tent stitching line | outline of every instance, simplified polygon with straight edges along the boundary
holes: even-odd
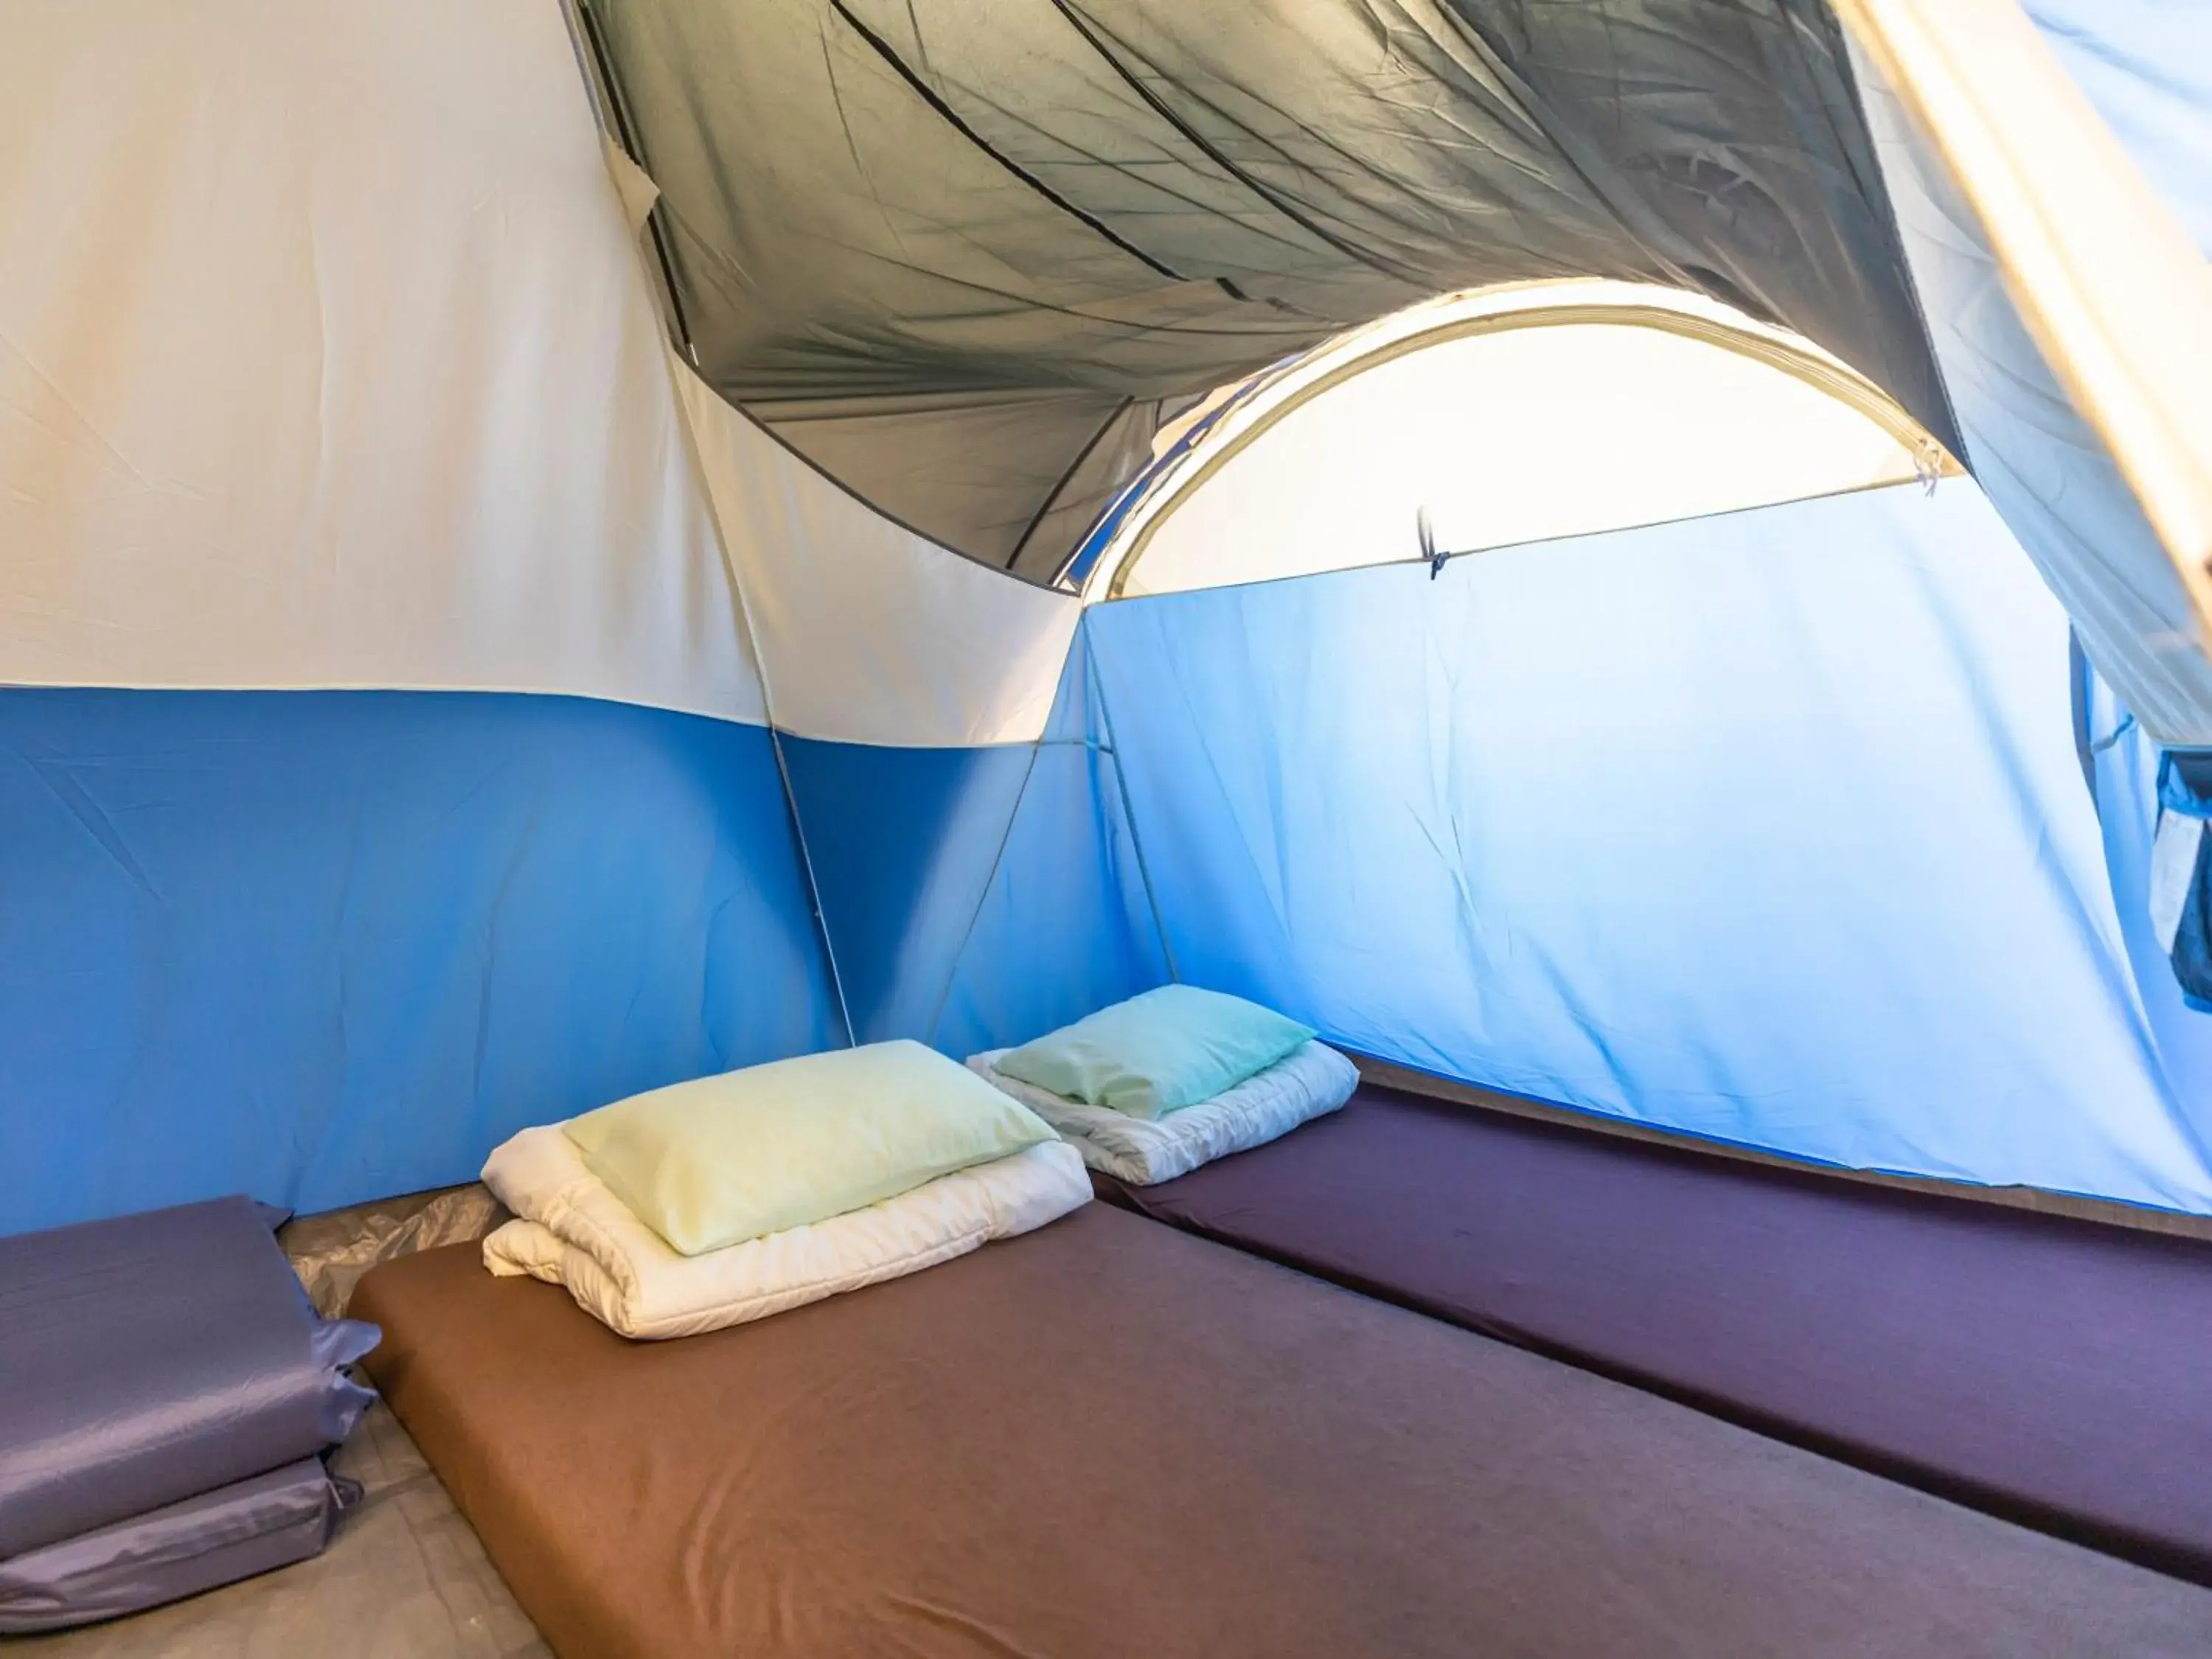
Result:
[[[1358,264],[1398,281],[1419,282],[1418,276],[1379,259],[1323,228],[1268,189],[1173,111],[1114,53],[1072,7],[1069,0],[1051,0],[1054,7],[1106,64],[1158,116],[1237,183],[1285,218]],[[1249,297],[1231,289],[1233,296],[1243,300]]]
[[[1069,591],[1054,581],[1046,581],[999,565],[892,514],[859,492],[803,450],[777,425],[757,412],[752,404],[732,396],[708,377],[702,367],[696,376],[701,386],[781,451],[845,498],[928,546],[1041,592],[1063,593]]]
[[[2069,672],[2070,711],[2075,750],[2085,786],[2101,823],[2103,814],[2097,786],[2095,757],[2099,750],[2092,732],[2090,668],[2079,629],[2069,623]],[[2112,737],[2116,740],[2121,732],[2117,729]]]
[[[1138,401],[1133,395],[1123,398],[1069,462],[1040,503],[1015,544],[1003,568],[1012,574],[1041,523],[1053,512],[1063,492],[1095,450]]]
[[[793,841],[807,885],[810,907],[848,1048],[859,1046],[859,1037],[852,1017],[836,953],[824,906],[783,743],[783,732],[775,721],[771,708],[767,726]],[[754,642],[750,618],[740,588],[738,609],[749,646]],[[764,703],[769,702],[768,670],[755,649],[755,661],[763,685]],[[733,562],[732,567],[733,587],[737,585]]]
[[[775,763],[786,817],[807,891],[811,915],[848,1047],[857,1046],[858,1039],[835,949],[783,741],[784,731],[777,719],[769,672],[752,621],[744,581],[730,552],[720,512],[705,484],[706,473],[693,423],[673,377],[678,371],[664,354],[664,370],[668,373],[684,447],[707,509],[706,515],[730,581],[738,626],[761,690],[763,720]],[[594,123],[637,161],[622,131],[608,132],[613,94],[605,106],[592,93],[589,67],[580,50],[578,67],[593,111]],[[575,14],[564,3],[564,15],[582,16],[586,0],[574,0]],[[663,266],[672,301],[675,294],[673,270]]]
[[[981,916],[995,889],[1015,825],[1020,816],[1044,741],[1042,738],[1029,745],[1030,752],[1023,779],[1007,817],[992,861],[959,942],[949,962],[944,983],[927,1030],[932,1043],[937,1037],[952,990]]]
[[[1089,737],[1054,738],[1042,734],[1030,744],[1030,757],[991,866],[947,971],[946,978],[927,1030],[933,1042],[939,1035],[953,988],[984,910],[994,891],[1015,825],[1023,810],[1042,750],[1047,747],[1079,748],[1092,753],[1115,757],[1110,733],[1104,744]],[[1139,852],[1139,873],[1172,977],[1173,969],[1158,912]],[[1085,675],[1104,717],[1103,690],[1097,686],[1087,643],[1072,640],[1070,649],[1084,649]],[[1121,793],[1124,820],[1130,823],[1132,843],[1135,846],[1135,830],[1116,758],[1115,766],[1117,788]]]
[[[996,887],[1012,833],[1025,802],[1041,751],[1047,747],[1079,748],[1092,753],[1115,757],[1109,733],[1106,743],[1085,737],[1054,738],[1042,734],[1030,744],[1030,757],[990,867],[952,959],[927,1031],[933,1041],[939,1035],[952,989],[986,906]],[[1139,853],[1139,871],[1160,938],[1164,957],[1168,955],[1165,937]],[[1071,641],[1071,649],[1084,648],[1085,675],[1099,701],[1102,718],[1104,714],[1103,690],[1097,686],[1093,665],[1086,647]],[[1130,823],[1133,847],[1135,842],[1135,830],[1115,760],[1116,785],[1123,795],[1123,817]]]
[[[864,495],[801,448],[779,426],[757,412],[751,404],[731,394],[709,377],[687,331],[677,341],[689,359],[699,383],[763,436],[844,497],[927,544],[949,555],[1012,577],[1027,586],[1047,592],[1066,592],[1056,580],[1044,581],[999,565],[891,513]],[[664,216],[672,232],[688,236],[710,255],[712,252],[665,195],[656,200],[647,224],[658,232]],[[677,280],[672,267],[663,265],[673,319],[683,326]]]
[[[832,9],[939,115],[975,147],[1034,191],[1161,276],[1176,283],[1189,280],[1125,238],[1103,221],[1061,195],[988,143],[912,69],[887,42],[858,19],[842,0],[829,0]]]
[[[568,0],[563,10],[573,9],[572,35],[580,40],[580,59],[588,54],[588,63],[580,63],[589,94],[595,82],[605,90],[603,131],[611,125],[611,136],[629,157],[650,179],[651,172],[598,21],[588,0]],[[646,213],[646,227],[651,237],[670,308],[670,322],[686,355],[696,363],[697,353],[683,301],[675,269],[672,240],[664,222],[665,200],[658,195]]]
[[[1719,276],[1700,260],[1700,252],[1650,203],[1627,186],[1619,169],[1578,137],[1573,126],[1559,118],[1558,111],[1522,66],[1522,56],[1498,31],[1493,21],[1475,13],[1465,0],[1447,0],[1449,13],[1466,31],[1463,37],[1480,55],[1516,111],[1525,118],[1592,201],[1660,264],[1676,286],[1734,305],[1742,297],[1739,284],[1735,293],[1720,293],[1700,275]],[[1613,78],[1616,108],[1626,101],[1616,74]]]
[[[1046,591],[1063,591],[1057,572],[1049,580],[1039,580],[1014,568],[1014,560],[1047,514],[1060,488],[1104,434],[1103,427],[1076,459],[1027,527],[1010,561],[1000,567],[886,512],[835,476],[744,402],[724,392],[702,373],[701,380],[728,405],[839,492],[926,543]],[[564,0],[580,73],[599,125],[613,137],[629,158],[651,177],[641,138],[635,134],[603,38],[587,0]],[[700,360],[683,301],[675,264],[673,229],[684,228],[680,215],[665,195],[658,197],[646,216],[669,307],[669,321],[684,354],[696,367]],[[847,20],[886,56],[921,95],[988,153],[1061,206],[1084,218],[1110,240],[1121,241],[1109,228],[1097,223],[991,149],[904,70],[904,65],[848,13]],[[1175,280],[1186,280],[1124,242],[1127,252]],[[1122,410],[1136,400],[1125,398]],[[604,86],[605,98],[596,95]]]
[[[1872,179],[1859,180],[1884,235],[1918,332],[1917,343],[1941,416],[1948,422],[1946,441],[1970,477],[1975,473],[1975,463],[1965,430],[1936,352],[1933,330],[1919,287],[1905,251],[1903,232],[1859,77],[1849,36],[1838,19],[1831,15],[1825,20],[1831,26],[1829,46],[1851,115],[1856,119],[1872,167]]]
[[[1124,770],[1120,765],[1109,704],[1088,638],[1091,616],[1087,610],[1079,620],[1077,637],[1071,648],[1083,649],[1085,678],[1096,703],[1105,735],[1104,752],[1113,756],[1115,783],[1138,873],[1170,981],[1182,981],[1144,850]]]
[[[664,261],[663,274],[675,323],[684,331],[678,340],[701,384],[752,427],[842,496],[930,546],[1042,592],[1064,593],[1069,591],[1057,572],[1050,579],[1034,576],[957,544],[892,512],[862,494],[798,445],[776,422],[763,415],[750,402],[731,393],[710,378],[689,334],[677,296],[678,283],[672,267]],[[647,223],[658,235],[664,216],[672,233],[687,237],[710,257],[714,252],[665,195],[656,200]],[[1088,529],[1066,557],[1070,562],[1090,533]]]

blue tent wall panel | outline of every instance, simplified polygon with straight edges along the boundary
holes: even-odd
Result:
[[[840,743],[785,737],[786,761],[832,948],[858,1042],[927,1036],[954,961],[991,877],[1030,769],[1033,748],[1027,744],[968,748],[920,748]]]
[[[1041,744],[991,886],[977,910],[927,1040],[956,1056],[1024,1042],[1166,981],[1169,977],[1131,851],[1110,754],[1086,742],[1067,741]]]
[[[953,1054],[1023,1042],[1173,978],[1137,851],[1086,630],[1079,628],[993,884],[977,910],[929,1040]]]
[[[2100,681],[2093,681],[2088,714],[2094,752],[2096,800],[2114,898],[2140,996],[2152,1030],[2169,1093],[2202,1145],[2212,1146],[2212,1018],[2187,1006],[2164,946],[2156,936],[2150,909],[2152,849],[2158,823],[2157,785],[2160,750],[2127,720],[2126,712]]]
[[[2084,93],[2203,250],[2212,256],[2212,9],[2197,0],[2027,0],[2027,9]]]
[[[1030,1037],[1164,981],[1166,974],[1131,848],[1112,757],[1100,747],[1088,660],[1079,644],[1070,656],[1042,742],[971,748],[906,748],[784,738],[786,760],[831,944],[859,1042],[913,1036],[957,1056]]]
[[[2164,1076],[2130,970],[2072,736],[2065,618],[1978,489],[1960,480],[1925,498],[1909,487],[1459,559],[1432,583],[1423,567],[1397,567],[1100,606],[1085,622],[1173,957],[1183,979],[1271,1001],[1358,1048],[1445,1073],[1697,1133],[1850,1166],[2069,1190],[2212,1212],[2212,1169]]]
[[[237,1189],[308,1210],[473,1177],[487,1149],[521,1125],[562,1117],[645,1087],[834,1042],[836,1024],[767,734],[759,727],[557,696],[389,692],[175,692],[16,690],[0,692],[0,1231],[15,1231]]]

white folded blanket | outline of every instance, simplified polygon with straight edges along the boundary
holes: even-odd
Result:
[[[583,1309],[625,1337],[658,1339],[692,1335],[762,1317],[948,1261],[993,1240],[1034,1230],[1079,1206],[1091,1196],[1090,1181],[1073,1149],[1051,1141],[1000,1159],[945,1176],[860,1210],[689,1257],[676,1253],[592,1173],[569,1138],[556,1125],[524,1130],[495,1150],[483,1170],[483,1182],[517,1216],[483,1241],[484,1265],[496,1276],[527,1275],[564,1286]]]
[[[1318,1041],[1309,1041],[1281,1060],[1223,1093],[1151,1121],[1061,1097],[997,1072],[994,1063],[1007,1049],[991,1050],[968,1059],[969,1068],[1029,1106],[1078,1149],[1088,1166],[1133,1185],[1150,1185],[1172,1179],[1216,1158],[1260,1146],[1345,1104],[1358,1085],[1358,1071],[1346,1057]]]

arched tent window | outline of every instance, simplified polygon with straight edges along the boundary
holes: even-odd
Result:
[[[1152,911],[1178,977],[1267,1001],[1379,1058],[1644,1123],[1853,1167],[2082,1192],[2197,1212],[2212,1204],[2200,1089],[2147,1029],[2129,928],[2145,909],[2138,867],[2116,884],[2074,740],[2065,611],[1973,478],[1915,483],[1958,467],[1880,388],[1808,343],[1706,301],[1626,284],[1577,282],[1486,291],[1405,312],[1246,383],[1197,416],[1122,505],[1080,582],[1089,605],[1081,635]],[[1423,570],[1415,514],[1426,508],[1438,550],[1483,554]]]
[[[1400,313],[1265,373],[1208,409],[1194,440],[1170,449],[1134,490],[1081,580],[1095,600],[1276,579],[1424,557],[1416,515],[1428,519],[1437,549],[1454,553],[1655,524],[1887,485],[1960,470],[1948,453],[1879,387],[1811,343],[1698,295],[1638,283],[1567,281],[1513,285],[1450,296]]]

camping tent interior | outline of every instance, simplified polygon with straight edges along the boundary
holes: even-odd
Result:
[[[2205,872],[2162,848],[2161,758],[2212,748],[2212,40],[2201,9],[2139,0],[1279,1],[1210,8],[1158,0],[483,0],[422,20],[318,0],[17,7],[0,67],[0,1236],[241,1191],[307,1214],[467,1182],[507,1136],[665,1083],[841,1045],[912,1036],[956,1057],[1018,1042],[1171,980],[1275,1006],[1376,1065],[1806,1165],[2087,1200],[2106,1218],[2190,1231],[2212,1217],[2212,1028],[2176,969]]]

